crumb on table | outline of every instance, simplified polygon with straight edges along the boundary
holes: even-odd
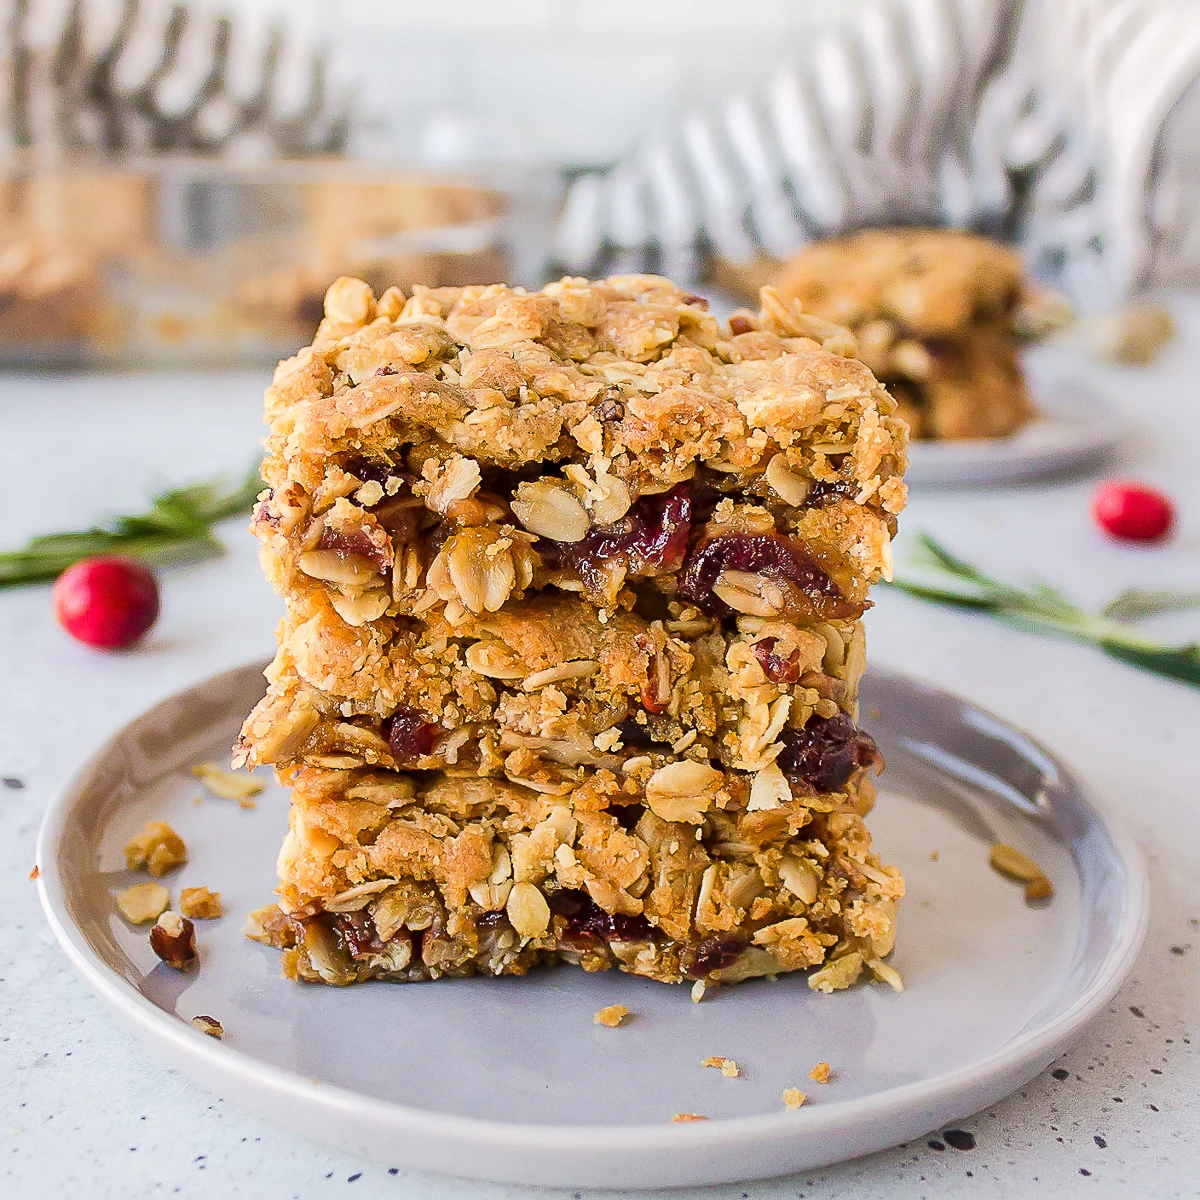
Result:
[[[219,1040],[223,1038],[224,1031],[221,1023],[213,1017],[206,1015],[198,1015],[192,1018],[192,1025],[209,1036]]]
[[[792,1087],[783,1090],[781,1098],[787,1109],[799,1109],[806,1101],[807,1097],[805,1093],[796,1088]]]
[[[701,1066],[719,1069],[722,1075],[728,1078],[735,1078],[740,1076],[740,1068],[735,1060],[721,1056],[710,1056],[702,1060]]]
[[[812,1069],[809,1074],[809,1078],[815,1082],[823,1084],[829,1082],[831,1075],[831,1068],[829,1063],[823,1061],[817,1063]]]
[[[593,1024],[614,1028],[619,1026],[630,1016],[627,1006],[616,1004],[601,1009],[594,1014]]]

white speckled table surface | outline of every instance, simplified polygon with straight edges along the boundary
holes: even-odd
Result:
[[[279,605],[259,575],[252,540],[237,521],[223,529],[228,556],[163,573],[163,617],[145,645],[129,655],[100,655],[73,643],[55,626],[43,586],[0,593],[0,898],[0,1195],[16,1199],[62,1194],[121,1200],[144,1196],[482,1198],[509,1200],[535,1192],[427,1176],[361,1162],[277,1131],[167,1069],[108,1015],[71,971],[50,935],[27,877],[45,802],[84,754],[155,700],[209,675],[268,653]],[[1200,692],[1108,662],[1092,649],[1011,631],[982,618],[923,605],[896,593],[881,593],[868,622],[872,658],[955,690],[1034,733],[1077,768],[1145,849],[1152,873],[1153,911],[1148,942],[1133,977],[1111,1007],[1059,1062],[1006,1102],[959,1123],[969,1137],[932,1138],[809,1176],[711,1190],[712,1200],[908,1196],[1200,1195],[1200,986],[1200,804],[1192,755],[1200,727]],[[0,545],[132,508],[157,484],[241,472],[255,453],[263,372],[216,375],[6,376],[0,383]],[[1013,488],[914,495],[904,528],[925,528],[1000,573],[1040,573],[1086,602],[1099,604],[1128,585],[1200,587],[1200,399],[1195,382],[1200,343],[1200,301],[1179,301],[1182,336],[1153,369],[1088,368],[1096,384],[1128,412],[1139,430],[1112,468],[1165,486],[1180,503],[1182,523],[1168,547],[1147,550],[1115,546],[1098,535],[1087,512],[1093,476]],[[1195,611],[1156,622],[1165,637],[1194,638],[1200,622]]]

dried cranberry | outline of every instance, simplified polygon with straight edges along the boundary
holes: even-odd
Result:
[[[341,465],[343,470],[364,482],[376,482],[385,488],[389,478],[401,478],[408,484],[411,477],[408,471],[387,459],[375,459],[362,456],[355,456],[344,461]]]
[[[680,579],[679,594],[709,612],[723,613],[730,611],[712,590],[725,570],[762,574],[773,579],[794,585],[807,599],[819,614],[830,617],[851,615],[855,608],[845,601],[841,591],[829,575],[800,548],[783,536],[768,534],[727,534],[711,539],[691,555]]]
[[[709,307],[709,302],[707,298],[694,294],[683,294],[682,299],[683,303],[687,305],[700,308],[707,311]]]
[[[678,566],[684,557],[692,528],[693,502],[687,484],[681,484],[665,495],[640,498],[623,518],[609,525],[595,526],[581,541],[564,546],[557,557],[562,566],[575,571],[586,585],[594,591],[601,589],[603,578],[601,564],[615,558],[624,558],[630,575],[655,575]]]
[[[779,640],[774,637],[767,637],[753,644],[752,649],[768,679],[773,682],[794,683],[799,679],[799,649],[794,650],[789,656],[785,657],[775,652],[774,648]]]
[[[817,481],[812,487],[806,499],[808,506],[814,506],[824,500],[834,498],[853,499],[858,493],[858,485],[849,480],[838,479],[831,481]]]
[[[476,925],[478,929],[485,930],[493,930],[502,926],[506,920],[505,913],[501,911],[486,911],[479,914],[476,918]]]
[[[577,938],[593,938],[604,941],[647,941],[652,939],[653,927],[642,915],[609,914],[597,905],[586,892],[574,890],[562,890],[549,899],[552,911],[566,921],[568,935]]]
[[[711,938],[699,944],[686,968],[686,974],[693,979],[702,978],[714,972],[731,966],[746,948],[748,943],[742,938]]]
[[[751,319],[746,315],[735,314],[729,318],[729,327],[731,331],[735,336],[751,332],[755,329],[755,325]]]
[[[812,716],[804,727],[785,726],[779,735],[784,747],[776,761],[786,776],[806,782],[821,794],[839,790],[857,769],[880,762],[880,757],[876,745],[868,735],[858,729],[847,714],[840,711],[831,718]]]
[[[362,911],[328,915],[331,925],[352,957],[357,960],[382,952],[383,946],[371,917]]]
[[[428,532],[425,538],[427,551],[430,561],[438,555],[446,542],[456,531],[456,526],[451,520],[442,520]]]
[[[437,733],[437,726],[427,721],[423,715],[414,709],[405,707],[400,709],[383,723],[382,732],[389,744],[393,756],[397,762],[411,761],[431,752]]]
[[[648,748],[656,745],[661,746],[670,744],[656,740],[647,725],[639,723],[636,719],[631,717],[620,723],[617,727],[620,733],[622,742],[627,748]]]

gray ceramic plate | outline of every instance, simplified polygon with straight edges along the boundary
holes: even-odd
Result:
[[[782,1174],[870,1152],[934,1129],[990,1104],[1043,1069],[1114,993],[1131,967],[1145,932],[1147,889],[1140,858],[1061,763],[1019,732],[964,702],[897,675],[872,672],[864,688],[862,716],[890,763],[872,827],[886,859],[901,864],[910,885],[894,959],[908,985],[901,995],[876,984],[829,996],[809,992],[802,977],[754,982],[691,1004],[687,991],[622,976],[558,969],[513,979],[331,989],[284,982],[274,952],[240,937],[241,915],[272,896],[274,858],[286,823],[286,798],[271,781],[255,812],[200,795],[188,765],[225,758],[241,718],[262,691],[259,667],[249,666],[182,692],[131,724],[79,771],[46,813],[38,850],[41,895],[48,918],[67,955],[103,1001],[175,1065],[225,1096],[270,1119],[363,1156],[471,1177],[553,1185],[630,1186],[693,1185]],[[156,963],[143,930],[126,926],[111,897],[134,880],[123,868],[122,845],[149,817],[168,820],[186,840],[192,857],[170,886],[202,884],[221,891],[229,916],[198,925],[202,966],[185,976]],[[1053,902],[1037,910],[987,865],[988,846],[997,838],[1017,844],[1038,859],[1057,889]],[[635,1015],[619,1030],[593,1026],[592,1013],[617,1002]],[[699,1063],[710,1054],[735,1058],[745,1074],[731,1080]],[[197,1013],[219,1018],[227,1036],[219,1043],[190,1026]],[[780,1092],[795,1085],[811,1096],[800,1110],[784,1111]],[[830,1061],[834,1079],[823,1087],[807,1080],[812,1065]],[[707,1114],[707,1123],[671,1124],[679,1111]]]
[[[1091,465],[1116,449],[1128,433],[1128,423],[1106,399],[1067,373],[1052,373],[1029,366],[1034,405],[1040,415],[1011,437],[956,441],[915,441],[910,444],[910,462],[905,478],[913,486],[984,486],[1071,472]]]

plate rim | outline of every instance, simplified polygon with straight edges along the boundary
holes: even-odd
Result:
[[[197,1059],[205,1080],[234,1076],[239,1084],[286,1095],[293,1102],[329,1112],[353,1112],[405,1135],[451,1140],[489,1149],[573,1153],[671,1151],[693,1143],[713,1147],[773,1143],[796,1130],[797,1113],[787,1111],[715,1118],[703,1122],[612,1125],[517,1123],[433,1110],[371,1096],[340,1085],[308,1077],[202,1035],[145,996],[102,957],[70,915],[67,887],[56,856],[74,809],[83,798],[82,783],[133,729],[192,691],[261,670],[261,659],[193,682],[160,698],[109,736],[70,774],[49,801],[38,832],[35,858],[39,899],[48,923],[72,966],[102,1002],[130,1027],[177,1060]],[[1144,944],[1149,918],[1149,877],[1144,855],[1120,819],[1097,805],[1094,790],[1054,753],[1018,726],[957,694],[904,672],[872,664],[870,674],[897,679],[937,697],[948,697],[1020,734],[1037,747],[1076,788],[1111,843],[1127,883],[1121,915],[1101,970],[1062,1012],[978,1060],[932,1077],[898,1085],[863,1097],[829,1101],[802,1110],[806,1136],[840,1132],[850,1120],[861,1126],[917,1108],[931,1109],[993,1079],[1022,1070],[1035,1061],[1047,1060],[1098,1015],[1127,979]]]

